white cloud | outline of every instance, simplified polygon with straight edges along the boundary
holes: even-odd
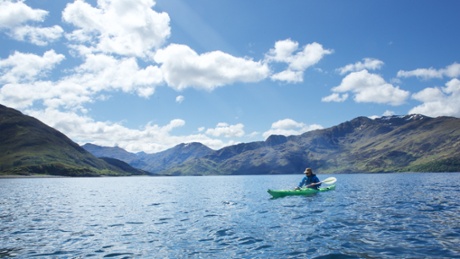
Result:
[[[109,56],[102,54],[96,55],[88,55],[84,63],[75,69],[75,74],[65,79],[65,81],[69,81],[76,84],[83,85],[91,89],[92,91],[97,92],[104,90],[120,90],[127,93],[134,92],[143,97],[148,97],[154,93],[155,86],[163,82],[161,72],[159,68],[155,66],[148,66],[144,68],[139,67],[135,58],[131,58],[117,59],[112,56]]]
[[[189,87],[194,87],[199,89],[212,90],[217,87],[230,84],[237,82],[257,82],[267,77],[269,72],[268,67],[260,62],[256,62],[248,59],[235,57],[220,51],[209,52],[199,55],[187,45],[172,44],[158,51],[154,58],[156,62],[161,64],[161,68],[165,80],[169,86],[177,90],[182,90]]]
[[[324,128],[322,126],[317,124],[309,125],[299,122],[297,122],[291,119],[284,119],[273,123],[270,129],[267,131],[263,133],[263,138],[267,138],[271,135],[282,135],[286,136],[295,135],[299,135],[309,131],[315,130]]]
[[[433,117],[442,116],[451,116],[460,117],[460,79],[453,79],[446,83],[446,87],[440,87],[426,88],[419,92],[412,95],[412,98],[418,101],[422,102],[422,104],[413,108],[409,112],[409,114],[422,114]]]
[[[27,53],[15,52],[6,59],[0,60],[0,83],[8,83],[31,82],[43,78],[58,64],[65,59],[65,56],[61,54],[57,54],[53,49],[44,53],[43,56]]]
[[[271,77],[273,80],[282,81],[289,83],[298,83],[303,82],[303,72],[301,71],[295,71],[289,69],[273,74]]]
[[[386,110],[383,114],[383,116],[391,116],[395,115],[395,112],[390,110]]]
[[[0,1],[0,8],[0,29],[5,29],[8,35],[14,39],[20,41],[28,41],[35,45],[44,46],[53,41],[57,40],[62,36],[63,30],[61,27],[56,25],[51,27],[39,27],[27,25],[27,23],[34,22],[43,22],[48,13],[47,11],[37,9],[33,9],[25,4],[21,1],[16,2],[6,1]]]
[[[277,41],[275,44],[274,48],[269,50],[269,53],[267,53],[267,60],[277,62],[289,63],[293,60],[294,53],[298,48],[298,42],[292,41],[291,39],[287,39],[285,40]]]
[[[391,116],[395,114],[393,111],[387,110],[381,115],[382,116],[376,115],[369,116],[370,119],[374,119],[381,118],[383,116]]]
[[[29,26],[25,26],[19,27],[12,31],[12,37],[17,40],[22,41],[26,41],[28,38],[28,41],[36,45],[43,46],[47,45],[48,43],[56,40],[60,38],[64,31],[60,26],[54,25],[56,26],[43,28]]]
[[[153,94],[156,86],[162,83],[162,75],[160,69],[154,66],[148,66],[141,69],[134,58],[119,59],[101,54],[97,55],[88,55],[84,63],[74,69],[72,75],[64,77],[57,81],[42,81],[51,70],[65,58],[51,50],[46,52],[41,56],[16,52],[6,59],[0,61],[0,72],[4,73],[0,77],[0,82],[5,83],[0,90],[1,95],[0,100],[6,104],[13,104],[12,107],[23,108],[31,106],[34,102],[41,101],[47,107],[61,107],[73,110],[78,109],[84,111],[84,104],[94,101],[100,92],[122,91],[128,93],[134,93],[142,97],[147,98]]]
[[[240,123],[234,125],[230,125],[227,123],[218,123],[216,127],[216,128],[207,129],[206,132],[207,135],[212,135],[210,136],[218,137],[223,136],[227,138],[237,137],[241,137],[245,135],[244,129],[244,125]]]
[[[423,79],[440,78],[447,77],[451,78],[455,78],[460,76],[460,64],[458,63],[454,63],[442,69],[426,68],[421,68],[409,71],[400,70],[397,74],[398,77],[417,77]]]
[[[344,74],[351,72],[355,72],[363,70],[376,70],[381,68],[384,64],[384,62],[377,59],[369,58],[365,58],[364,57],[363,62],[358,62],[354,64],[349,64],[345,66],[338,69],[339,73],[343,75]]]
[[[349,96],[347,93],[343,94],[337,93],[333,93],[330,95],[322,98],[323,103],[324,102],[343,102],[348,99],[348,95]]]
[[[182,103],[185,99],[186,98],[182,95],[180,95],[176,97],[176,102],[178,103]]]
[[[152,50],[161,47],[170,35],[169,15],[165,13],[158,13],[151,8],[156,4],[153,0],[134,1],[128,0],[119,0],[113,1],[99,0],[97,7],[93,7],[84,1],[76,1],[67,5],[63,13],[63,20],[77,27],[68,37],[77,44],[75,48],[79,50],[86,50],[88,52],[99,52],[141,57],[150,56]],[[79,46],[82,43],[85,47]]]
[[[15,2],[2,0],[0,3],[0,10],[2,10],[0,13],[0,28],[4,28],[13,29],[26,23],[30,21],[37,21],[39,22],[44,20],[48,13],[47,11],[38,9],[33,9],[22,2],[24,1],[19,1]]]
[[[409,92],[402,90],[398,87],[386,82],[380,75],[369,73],[366,69],[361,71],[351,73],[344,78],[339,86],[332,88],[333,93],[340,94],[351,92],[354,94],[354,100],[357,102],[370,102],[394,105],[394,106],[403,104],[409,96]],[[334,95],[323,98],[323,101],[344,101],[345,96],[340,97],[339,95]]]
[[[182,136],[174,134],[174,130],[183,127],[186,121],[179,119],[174,119],[165,125],[160,125],[148,123],[143,127],[139,129],[134,129],[128,128],[118,122],[102,121],[96,121],[89,117],[80,115],[74,112],[61,112],[55,109],[46,109],[44,110],[26,110],[27,114],[37,118],[48,125],[66,134],[71,139],[81,145],[88,143],[104,146],[112,146],[116,145],[130,152],[138,152],[143,151],[149,153],[154,153],[166,150],[180,143],[200,142],[211,148],[216,149],[237,143],[233,140],[225,142],[217,138],[211,137],[205,134],[194,134]]]
[[[301,82],[303,81],[303,72],[310,67],[318,63],[324,56],[332,53],[334,51],[330,50],[324,49],[322,45],[315,42],[304,46],[303,49],[299,50],[298,43],[289,39],[277,41],[274,48],[269,50],[265,58],[265,62],[269,63],[276,62],[286,63],[288,65],[287,69],[281,72],[275,73],[271,76],[272,80],[284,81],[292,83]]]
[[[211,129],[201,128],[198,133],[185,136],[174,134],[174,130],[185,126],[185,120],[175,118],[165,125],[147,124],[139,129],[129,129],[120,122],[96,121],[89,116],[88,104],[109,98],[113,92],[131,93],[146,98],[153,95],[157,86],[166,83],[175,90],[182,90],[189,87],[208,90],[240,82],[258,82],[271,76],[273,80],[295,83],[303,81],[303,72],[320,61],[325,55],[333,53],[315,42],[299,48],[299,43],[289,40],[279,41],[264,60],[255,61],[247,57],[236,57],[220,51],[212,51],[199,54],[188,46],[177,44],[164,45],[170,35],[169,14],[154,11],[155,0],[132,1],[126,0],[71,1],[63,10],[61,19],[67,26],[40,27],[35,24],[44,22],[49,12],[28,7],[25,1],[10,1],[0,0],[0,29],[14,39],[44,46],[65,36],[68,41],[57,42],[71,54],[66,57],[53,50],[45,51],[43,55],[15,52],[5,59],[0,60],[0,103],[22,110],[59,130],[80,144],[88,142],[105,146],[119,146],[130,151],[159,152],[180,143],[198,141],[212,148],[219,148],[236,143],[235,138],[245,137],[244,125],[240,123],[233,125],[221,122]],[[311,126],[300,124],[291,129],[278,123],[271,129],[287,133],[308,130]],[[284,71],[272,73],[269,67],[270,63],[281,63],[287,67]],[[184,102],[184,96],[178,95],[175,102]],[[260,133],[252,132],[250,137]]]

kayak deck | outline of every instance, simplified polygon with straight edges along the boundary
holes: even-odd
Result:
[[[334,190],[335,188],[335,184],[325,187],[321,187],[317,189],[309,188],[303,188],[299,190],[292,190],[294,189],[286,190],[273,190],[269,189],[268,192],[274,198],[295,195],[310,195],[315,194],[319,192],[329,191],[330,190]]]

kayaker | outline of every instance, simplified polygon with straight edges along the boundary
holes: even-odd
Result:
[[[304,172],[305,176],[295,189],[297,190],[301,188],[301,187],[305,185],[307,188],[311,188],[318,189],[321,184],[321,183],[318,177],[314,174],[313,173],[311,168],[306,168]]]

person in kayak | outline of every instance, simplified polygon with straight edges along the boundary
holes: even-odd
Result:
[[[313,173],[311,168],[306,168],[304,172],[305,176],[295,189],[298,190],[303,186],[305,185],[307,188],[311,188],[318,189],[321,184],[321,183],[318,177],[314,174]]]

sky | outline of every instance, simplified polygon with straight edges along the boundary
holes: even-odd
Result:
[[[361,116],[372,118],[395,115],[420,114],[432,117],[445,116],[460,117],[460,0],[385,1],[299,0],[282,1],[276,0],[79,0],[73,1],[40,0],[20,1],[0,0],[0,103],[34,117],[65,134],[80,145],[87,143],[111,147],[118,146],[130,152],[157,153],[182,143],[199,142],[215,150],[231,145],[265,140],[270,135],[298,135],[308,131],[331,127]]]

